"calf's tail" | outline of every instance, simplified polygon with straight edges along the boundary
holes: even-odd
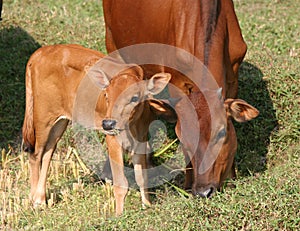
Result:
[[[32,84],[31,69],[31,65],[32,64],[28,63],[26,69],[26,102],[25,113],[22,131],[23,138],[22,147],[25,152],[33,153],[34,152],[35,142],[35,135],[33,117],[33,99]]]

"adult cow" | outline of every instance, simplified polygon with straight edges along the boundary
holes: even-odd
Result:
[[[187,169],[185,187],[192,187],[192,194],[204,197],[211,197],[215,191],[219,189],[226,178],[235,176],[234,157],[237,146],[236,134],[231,119],[232,118],[239,122],[251,120],[259,114],[258,110],[244,101],[236,98],[238,90],[238,69],[246,53],[247,47],[243,39],[234,8],[232,0],[154,0],[150,1],[146,0],[103,0],[103,5],[106,28],[106,45],[108,53],[132,45],[150,43],[166,44],[183,49],[201,61],[212,75],[219,89],[203,91],[202,85],[197,84],[189,78],[190,72],[193,76],[193,66],[190,57],[180,52],[175,53],[177,65],[181,71],[174,70],[164,65],[143,65],[144,72],[149,76],[158,71],[166,71],[172,74],[171,83],[184,92],[193,106],[198,117],[198,125],[201,132],[195,133],[196,121],[191,121],[187,112],[187,103],[184,99],[178,103],[175,108],[179,116],[176,128],[176,133],[183,145],[183,149],[192,170]],[[196,79],[202,79],[208,72],[200,71]],[[199,136],[195,149],[191,148],[196,144],[192,137]],[[130,57],[122,56],[127,62],[132,61]],[[153,53],[145,53],[141,55],[156,55]],[[171,96],[176,94],[171,92]]]

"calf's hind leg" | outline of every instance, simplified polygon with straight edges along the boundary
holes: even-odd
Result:
[[[42,134],[48,134],[48,137],[39,136],[38,128],[37,131],[36,149],[36,153],[30,155],[29,160],[30,158],[31,180],[31,194],[30,196],[35,207],[36,206],[46,203],[46,186],[47,174],[51,159],[57,143],[61,137],[67,126],[69,120],[62,119],[55,123],[55,125],[50,129],[45,129]]]

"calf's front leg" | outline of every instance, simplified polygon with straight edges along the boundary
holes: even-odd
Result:
[[[119,143],[117,138],[114,136],[107,135],[106,138],[107,145],[109,157],[111,168],[113,180],[113,185],[114,193],[116,204],[116,214],[117,216],[122,214],[124,209],[124,204],[126,195],[128,191],[128,182],[126,178],[124,173],[124,169],[123,154],[122,147]]]

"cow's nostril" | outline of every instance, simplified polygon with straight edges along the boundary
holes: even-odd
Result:
[[[113,130],[114,129],[116,125],[116,121],[114,120],[106,119],[102,121],[102,128],[107,131],[109,130]]]
[[[207,188],[200,191],[196,192],[196,196],[198,196],[202,198],[210,198],[213,194],[215,190],[215,188],[213,187],[209,187],[211,188]]]

